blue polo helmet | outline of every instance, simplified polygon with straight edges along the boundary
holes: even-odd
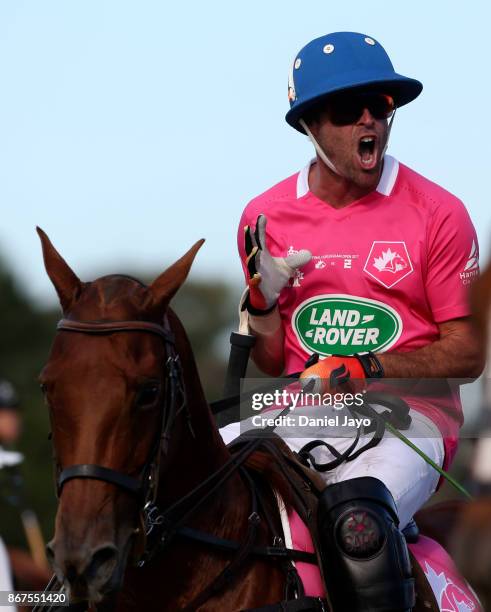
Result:
[[[18,408],[19,404],[19,399],[16,391],[13,385],[7,380],[0,378],[0,409],[10,409],[14,410]]]
[[[378,91],[392,96],[397,107],[402,106],[412,101],[421,93],[423,86],[420,81],[396,73],[388,55],[380,43],[373,38],[364,34],[351,32],[336,32],[315,39],[302,48],[293,62],[289,76],[288,93],[290,108],[285,118],[288,123],[300,132],[305,133],[299,121],[310,110],[329,95],[349,90]]]

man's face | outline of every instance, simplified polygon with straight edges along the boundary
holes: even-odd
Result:
[[[364,189],[376,189],[382,169],[383,152],[388,138],[388,117],[393,109],[392,98],[381,94],[346,94],[333,96],[326,101],[312,120],[309,127],[317,141],[343,177]]]
[[[0,407],[0,444],[11,444],[17,441],[20,435],[21,429],[21,425],[20,418],[16,410],[4,409]]]

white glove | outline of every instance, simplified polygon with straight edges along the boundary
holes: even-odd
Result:
[[[248,283],[249,287],[249,304],[256,310],[269,310],[275,305],[282,290],[288,283],[290,278],[295,274],[297,270],[308,263],[312,257],[311,253],[305,249],[284,258],[280,257],[272,257],[267,247],[266,240],[266,226],[267,220],[265,215],[259,214],[254,231],[250,226],[244,226],[246,263],[249,275]]]

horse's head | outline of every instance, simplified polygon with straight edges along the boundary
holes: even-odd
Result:
[[[130,277],[115,275],[103,277],[88,283],[82,283],[52,245],[45,233],[39,230],[46,270],[59,296],[64,318],[59,326],[47,363],[39,377],[49,410],[60,500],[56,520],[55,535],[48,548],[57,575],[70,589],[71,595],[96,602],[120,586],[127,560],[132,552],[142,498],[151,498],[150,477],[160,454],[162,432],[178,437],[187,426],[185,417],[168,397],[174,394],[174,404],[179,398],[179,391],[172,387],[166,363],[178,354],[166,313],[169,302],[186,278],[194,258],[203,241],[198,242],[180,259],[148,286]]]

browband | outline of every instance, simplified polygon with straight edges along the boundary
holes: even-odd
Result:
[[[133,331],[137,332],[141,331],[153,333],[159,336],[169,343],[174,344],[175,340],[173,334],[165,329],[163,326],[156,323],[145,321],[112,321],[108,322],[98,321],[81,321],[66,319],[61,319],[57,325],[57,331],[68,331],[93,334],[105,334],[119,332]]]

